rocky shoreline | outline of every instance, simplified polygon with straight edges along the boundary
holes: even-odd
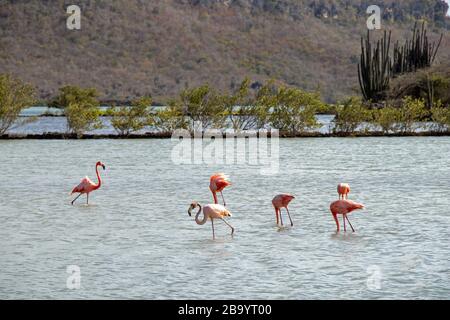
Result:
[[[85,134],[82,136],[77,136],[76,134],[60,133],[53,133],[31,134],[8,134],[0,135],[0,140],[78,140],[101,139],[168,139],[172,138],[172,133],[156,132],[148,132],[140,134],[131,134],[127,136],[123,136],[116,134]],[[359,132],[350,134],[340,133],[325,133],[315,132],[294,134],[279,132],[279,138],[339,138],[378,137],[448,137],[450,136],[450,132],[427,131],[427,132],[394,133],[387,134],[382,132]],[[272,138],[269,131],[266,138]],[[223,134],[223,138],[226,139],[227,135]],[[251,136],[259,136],[255,134]]]

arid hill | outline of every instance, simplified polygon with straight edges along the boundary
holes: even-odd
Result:
[[[344,95],[359,94],[356,71],[360,48],[360,37],[366,33],[367,6],[377,3],[382,9],[382,28],[392,30],[394,40],[409,35],[415,19],[426,19],[431,39],[437,39],[440,32],[445,34],[437,63],[450,61],[450,21],[445,16],[448,7],[443,0],[381,1],[343,0],[107,0],[86,1],[0,0],[0,73],[10,73],[37,86],[41,99],[48,99],[54,95],[59,87],[68,84],[97,87],[102,94],[102,99],[124,101],[139,95],[151,94],[157,102],[177,94],[182,88],[208,83],[222,90],[233,89],[246,75],[251,78],[255,87],[266,80],[272,78],[284,83],[310,90],[319,89],[328,101],[335,101]],[[66,25],[66,7],[76,2],[82,9],[81,30],[67,30]],[[381,31],[377,31],[373,37],[381,36]]]

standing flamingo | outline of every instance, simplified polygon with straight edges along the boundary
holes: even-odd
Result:
[[[192,210],[194,210],[197,206],[199,209],[195,217],[195,220],[198,225],[203,225],[207,222],[208,218],[211,219],[213,236],[213,239],[215,239],[214,219],[219,219],[223,221],[227,225],[231,228],[231,236],[234,232],[234,228],[223,218],[226,217],[232,217],[231,213],[223,206],[219,204],[208,204],[203,207],[203,219],[200,221],[199,216],[202,211],[202,206],[197,202],[192,202],[188,210],[189,216],[192,216]]]
[[[71,202],[72,206],[76,200],[83,194],[87,194],[87,202],[86,202],[88,205],[89,197],[89,193],[100,188],[101,186],[101,179],[98,171],[98,167],[101,166],[105,171],[105,165],[101,162],[100,161],[96,163],[96,173],[98,181],[97,185],[91,181],[87,176],[81,180],[81,182],[72,190],[71,194],[76,193],[81,193]]]
[[[223,200],[223,205],[226,206],[226,204],[222,193],[223,189],[230,185],[231,185],[231,183],[226,175],[222,173],[218,173],[213,175],[210,177],[210,185],[209,187],[213,195],[214,203],[218,204],[217,196],[217,192],[220,192],[221,195]]]
[[[293,195],[287,194],[279,194],[273,198],[272,203],[275,209],[276,215],[277,225],[279,224],[279,220],[281,220],[281,225],[283,225],[283,222],[281,214],[281,208],[285,208],[288,214],[291,223],[291,227],[293,224],[288,208],[288,204],[295,198]]]
[[[348,199],[348,194],[350,191],[350,187],[348,183],[339,183],[337,187],[337,191],[339,195],[339,200],[340,200],[342,196],[342,200],[347,199]]]
[[[338,200],[331,203],[330,208],[331,212],[336,223],[337,228],[336,232],[339,232],[340,228],[339,223],[337,216],[337,214],[342,214],[343,216],[344,227],[344,231],[346,231],[346,227],[345,220],[347,220],[351,227],[353,232],[355,232],[355,230],[349,220],[347,216],[347,214],[348,214],[355,210],[364,208],[364,205],[350,200]]]

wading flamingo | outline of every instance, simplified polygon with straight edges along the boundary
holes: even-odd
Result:
[[[347,199],[348,199],[348,193],[350,192],[350,188],[349,184],[345,183],[339,183],[337,187],[337,191],[339,195],[339,200],[340,200],[342,196],[342,200]]]
[[[211,219],[213,236],[213,239],[215,239],[214,219],[219,219],[223,221],[227,225],[231,228],[231,236],[234,232],[234,228],[223,218],[226,217],[232,217],[231,213],[223,206],[219,204],[208,204],[203,207],[197,202],[193,201],[188,210],[189,216],[192,216],[192,210],[198,207],[198,211],[195,217],[195,222],[199,225],[203,225],[207,222],[208,218]],[[203,219],[201,220],[199,219],[199,215],[203,210]]]
[[[218,204],[217,196],[217,192],[220,192],[221,195],[223,200],[223,205],[226,206],[226,204],[222,193],[223,189],[230,185],[231,185],[231,183],[226,175],[222,173],[218,173],[213,175],[210,177],[210,185],[209,187],[213,195],[214,203]]]
[[[281,221],[281,225],[283,225],[283,222],[281,214],[281,208],[285,208],[288,214],[291,224],[293,227],[293,223],[288,209],[288,204],[295,198],[293,195],[287,194],[279,194],[273,198],[272,203],[274,207],[276,214],[277,226],[279,223],[279,221]]]
[[[100,188],[101,186],[101,179],[98,171],[98,167],[101,166],[105,171],[105,165],[101,162],[100,161],[96,163],[96,173],[98,181],[97,185],[91,181],[87,176],[81,180],[81,182],[72,190],[71,194],[76,193],[81,193],[71,202],[72,206],[76,200],[83,194],[87,194],[87,202],[86,202],[88,205],[89,197],[89,193]]]
[[[348,214],[355,210],[364,208],[364,205],[350,200],[338,200],[331,203],[330,208],[331,212],[336,223],[337,229],[336,231],[339,232],[340,228],[339,223],[337,216],[338,214],[342,214],[343,218],[344,226],[344,231],[346,231],[346,225],[345,220],[347,220],[351,227],[353,232],[355,232],[355,230],[351,224],[349,218],[348,220],[347,214]]]

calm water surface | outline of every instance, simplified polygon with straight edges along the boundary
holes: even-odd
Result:
[[[9,130],[8,133],[15,134],[33,134],[56,133],[62,133],[67,132],[67,121],[65,117],[40,116],[35,121],[20,125],[21,126],[16,125]],[[333,115],[318,115],[317,120],[320,125],[316,128],[309,131],[317,131],[323,133],[329,133],[332,125]],[[96,135],[101,134],[117,134],[117,133],[111,124],[109,117],[100,117],[103,126],[102,128],[87,132],[87,133]],[[145,128],[134,133],[142,134],[148,132],[155,131],[155,128],[151,127],[145,127]],[[26,120],[31,118],[23,117],[22,116],[21,121]]]
[[[280,175],[262,176],[258,167],[247,165],[174,165],[170,154],[175,143],[168,140],[0,141],[0,161],[2,169],[0,211],[1,226],[0,231],[0,298],[55,299],[69,298],[228,299],[270,298],[275,299],[331,299],[450,298],[450,213],[449,138],[412,138],[284,139],[280,141]],[[192,199],[209,204],[212,198],[208,188],[209,175],[217,171],[227,172],[234,184],[223,193],[233,217],[229,221],[237,230],[231,239],[228,228],[221,222],[216,223],[217,240],[212,240],[210,223],[199,227],[186,213]],[[342,180],[351,184],[350,198],[364,203],[367,209],[349,216],[357,232],[336,234],[334,222],[329,211],[330,201],[337,199],[336,184]],[[91,203],[88,207],[81,201],[72,208],[68,192],[85,175],[95,178],[93,164],[100,159],[107,165],[102,188],[90,196]],[[290,192],[298,197],[289,205],[295,226],[283,229],[276,228],[271,198],[279,192]],[[81,288],[73,291],[66,287],[68,265],[78,265],[81,269]]]

